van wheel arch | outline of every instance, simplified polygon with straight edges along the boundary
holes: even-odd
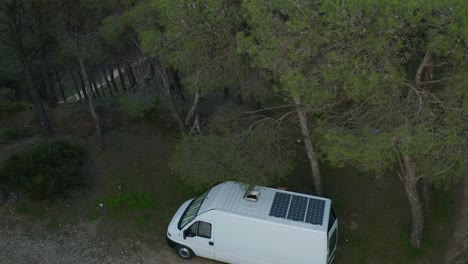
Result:
[[[188,247],[183,245],[177,244],[179,245],[176,245],[174,249],[175,249],[176,253],[179,257],[183,259],[188,260],[194,257],[195,255],[193,251]]]

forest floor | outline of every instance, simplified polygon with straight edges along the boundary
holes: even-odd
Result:
[[[176,137],[171,127],[164,126],[160,123],[136,122],[129,120],[123,113],[104,107],[97,108],[105,129],[106,149],[98,153],[92,134],[94,128],[84,105],[70,104],[51,111],[51,118],[55,126],[58,138],[86,147],[89,161],[85,170],[88,176],[87,187],[72,192],[66,199],[56,199],[52,201],[32,202],[22,199],[18,202],[10,203],[0,208],[0,263],[188,263],[179,259],[165,243],[165,235],[167,223],[182,202],[196,195],[190,188],[182,184],[176,176],[172,175],[167,165]],[[328,196],[334,201],[339,221],[339,238],[336,263],[443,263],[454,233],[453,228],[463,187],[451,191],[436,191],[434,211],[427,217],[423,247],[418,250],[412,249],[408,242],[411,217],[400,179],[394,175],[386,175],[380,178],[348,168],[339,169],[324,165],[322,171]],[[291,191],[312,193],[313,185],[306,163],[302,163],[284,185]],[[41,140],[38,136],[9,143],[0,143],[0,163],[11,154],[28,148]],[[26,126],[39,127],[32,114],[25,112],[0,121],[0,127]],[[214,263],[208,260],[196,258],[191,263]]]

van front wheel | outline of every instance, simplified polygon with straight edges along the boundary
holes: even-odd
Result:
[[[175,250],[178,256],[182,258],[187,260],[191,259],[194,255],[193,251],[189,248],[185,246],[181,245],[177,245],[175,248]]]

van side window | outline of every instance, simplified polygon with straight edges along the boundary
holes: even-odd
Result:
[[[195,237],[197,235],[198,223],[200,222],[196,222],[190,226],[187,230],[187,236],[190,237]]]
[[[197,236],[205,238],[211,238],[211,233],[212,227],[210,223],[205,222],[201,221],[198,221],[193,224],[187,229],[187,236],[189,237],[193,237]]]
[[[197,235],[201,237],[207,238],[211,238],[211,231],[212,227],[210,223],[205,222],[201,221],[199,221],[198,227],[198,231]]]

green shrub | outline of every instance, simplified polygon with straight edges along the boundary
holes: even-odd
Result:
[[[154,83],[148,80],[145,80],[134,89],[130,90],[124,95],[120,97],[118,102],[122,110],[128,113],[132,118],[137,119],[141,119],[153,112],[159,107],[160,100],[159,99],[160,95]]]
[[[127,192],[125,193],[121,193],[117,195],[110,196],[104,199],[104,204],[109,208],[114,211],[128,210],[133,212],[144,209],[157,209],[157,201],[152,198],[151,195],[145,192]]]
[[[76,186],[82,185],[85,181],[81,173],[81,169],[84,163],[84,151],[80,147],[71,145],[61,141],[54,142],[44,142],[28,151],[13,156],[6,160],[0,171],[0,181],[4,183],[11,188],[26,194],[32,199],[36,200],[40,200],[66,194],[66,191]]]
[[[2,136],[4,142],[12,142],[19,139],[31,137],[35,134],[34,130],[28,127],[8,127],[10,128],[6,128],[1,131],[1,138]]]
[[[32,108],[31,105],[25,102],[19,101],[15,101],[15,102],[0,100],[0,116],[1,116],[8,113],[13,113],[30,109]]]
[[[5,114],[9,113],[13,113],[26,110],[32,108],[31,105],[25,102],[19,101],[15,101],[15,95],[14,97],[15,92],[13,89],[7,88],[0,88],[0,117]]]

